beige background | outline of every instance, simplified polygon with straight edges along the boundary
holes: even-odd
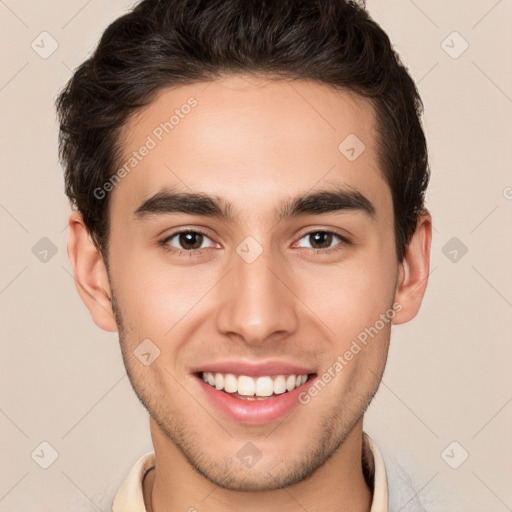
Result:
[[[512,152],[511,147],[512,77],[510,64],[512,1],[369,0],[368,8],[392,39],[418,83],[426,107],[425,124],[430,149],[432,179],[427,201],[435,224],[430,282],[422,311],[412,323],[394,329],[388,366],[380,389],[367,415],[365,429],[377,442],[390,464],[394,460],[405,468],[416,491],[394,499],[396,510],[415,510],[414,503],[421,498],[430,512],[443,508],[429,501],[444,489],[455,503],[449,510],[505,512],[512,509],[512,388],[510,379],[512,299]],[[131,5],[129,1],[0,0],[1,75],[0,82],[2,186],[0,196],[2,255],[0,280],[1,334],[0,457],[1,461],[0,511],[108,510],[111,495],[136,459],[151,448],[146,414],[133,393],[123,367],[116,335],[97,329],[76,293],[66,252],[68,206],[56,153],[57,131],[53,103],[55,95],[94,46],[107,24]],[[44,60],[30,45],[34,40],[39,52],[50,50],[52,42],[43,32],[47,31],[59,47]],[[59,455],[46,471],[39,466],[50,461],[51,449],[40,443],[48,442]],[[49,248],[45,236],[55,245],[56,255],[37,252]],[[469,458],[454,470],[462,460],[466,450]]]

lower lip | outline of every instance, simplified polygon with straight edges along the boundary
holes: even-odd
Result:
[[[230,419],[240,423],[255,425],[260,425],[272,422],[280,419],[286,416],[300,403],[298,399],[300,394],[310,387],[314,376],[310,376],[306,382],[293,390],[272,397],[264,400],[247,400],[236,398],[204,382],[201,377],[195,376],[200,386],[211,401],[222,413]]]

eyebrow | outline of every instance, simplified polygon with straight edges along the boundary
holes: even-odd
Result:
[[[177,191],[173,189],[163,189],[146,200],[134,211],[135,220],[141,220],[151,217],[181,213],[211,217],[232,222],[236,220],[237,214],[233,204],[219,197],[200,193]],[[371,217],[375,217],[375,207],[363,194],[355,190],[339,188],[332,190],[321,190],[300,195],[287,199],[275,210],[275,222],[307,214],[318,214],[348,211],[359,211]]]

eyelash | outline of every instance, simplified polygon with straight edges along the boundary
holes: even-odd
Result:
[[[180,256],[187,256],[192,257],[194,254],[202,252],[205,249],[188,250],[178,249],[167,244],[171,239],[181,234],[189,233],[200,234],[210,238],[207,233],[199,229],[187,229],[183,230],[177,231],[159,241],[159,245],[161,245],[166,252],[171,252]]]
[[[186,229],[184,230],[177,231],[166,237],[158,241],[159,245],[161,245],[166,252],[171,252],[180,256],[187,256],[191,257],[195,254],[200,253],[206,248],[189,250],[178,249],[169,245],[168,242],[175,237],[181,234],[188,233],[201,234],[209,238],[210,238],[207,233],[199,229]],[[316,254],[327,255],[342,249],[347,245],[351,245],[351,241],[344,236],[334,231],[323,230],[317,229],[319,230],[313,230],[305,233],[298,239],[300,240],[309,235],[317,233],[324,233],[333,235],[341,240],[341,242],[332,247],[324,249],[320,249],[310,248]],[[308,249],[303,247],[300,249]]]

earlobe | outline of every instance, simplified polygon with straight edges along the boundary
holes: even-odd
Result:
[[[416,316],[420,308],[426,289],[428,281],[430,261],[430,253],[432,233],[432,221],[431,216],[428,210],[423,210],[419,217],[416,229],[408,245],[403,259],[400,264],[395,295],[395,302],[401,305],[401,309],[396,315],[393,320],[393,324],[399,324],[407,322]]]
[[[88,309],[95,323],[105,331],[114,332],[118,330],[111,304],[111,290],[105,265],[101,253],[94,243],[85,225],[80,212],[75,211],[70,215],[69,222],[68,255],[72,266],[77,290],[82,300]]]

